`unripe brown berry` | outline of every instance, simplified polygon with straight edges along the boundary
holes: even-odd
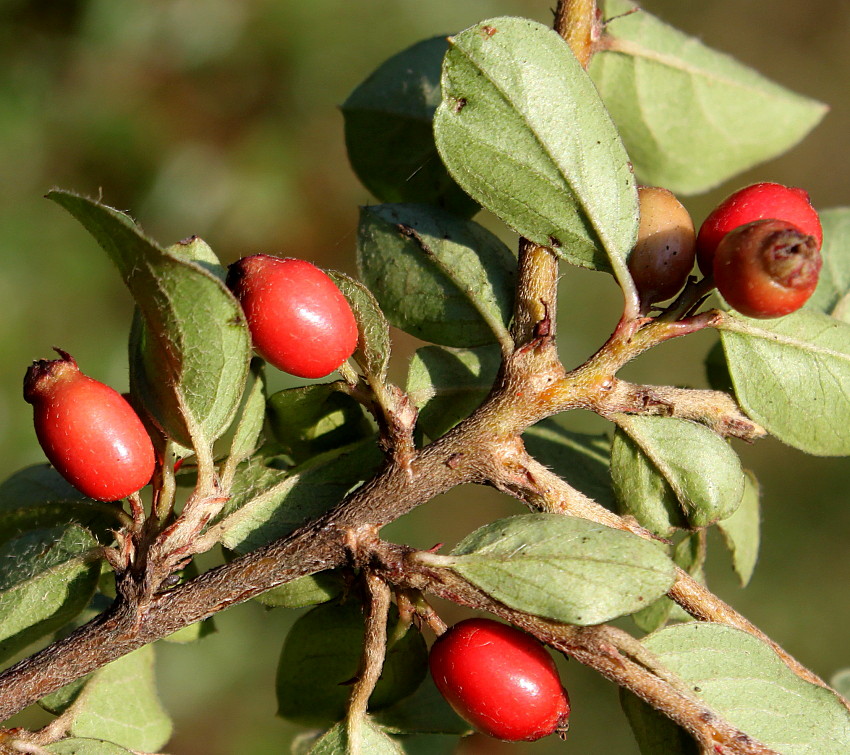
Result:
[[[643,304],[647,305],[671,298],[682,289],[693,267],[695,254],[695,236],[694,225],[687,210],[669,190],[658,187],[639,187],[640,219],[637,242],[628,259],[628,266]]]
[[[131,406],[116,390],[83,374],[71,356],[57,348],[61,360],[37,360],[27,371],[24,382],[24,399],[33,405],[35,431],[46,456],[63,477],[88,497],[104,501],[118,500],[136,492],[149,482],[154,470],[155,456],[152,442],[142,422]]]
[[[773,318],[788,314],[800,308],[815,290],[822,264],[818,239],[805,233],[795,226],[783,220],[764,219],[739,227],[725,235],[717,248],[714,260],[714,278],[719,292],[732,308],[745,315],[756,318]]]

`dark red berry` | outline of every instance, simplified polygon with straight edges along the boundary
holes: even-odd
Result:
[[[734,229],[724,237],[716,251],[714,262],[714,278],[719,292],[732,308],[747,316],[757,318],[772,318],[786,315],[800,308],[815,290],[822,264],[818,240],[786,221],[766,218]]]
[[[242,305],[251,333],[255,350],[267,361],[283,371],[303,378],[321,378],[336,370],[354,351],[358,342],[357,324],[347,300],[329,277],[321,270],[307,261],[259,254],[244,258],[230,266],[226,282]]]
[[[35,430],[39,441],[48,459],[65,479],[90,498],[105,501],[118,500],[136,492],[149,482],[154,470],[155,456],[152,442],[141,420],[131,406],[116,390],[83,374],[71,356],[57,348],[61,360],[37,360],[27,371],[24,381],[24,399],[33,405]]]
[[[737,227],[759,220],[772,218],[787,221],[815,239],[819,250],[822,244],[823,234],[818,212],[812,207],[808,194],[802,189],[769,182],[753,184],[735,192],[718,205],[704,221],[697,236],[697,260],[700,269],[705,276],[712,274],[715,251],[725,235]]]
[[[529,635],[513,627],[489,619],[477,618],[463,621],[451,627],[435,641],[430,654],[430,670],[437,688],[457,713],[480,732],[506,741],[533,741],[554,733],[566,731],[570,712],[569,697],[561,685],[555,663],[542,644]]]
[[[637,242],[628,259],[628,266],[642,302],[647,305],[671,298],[682,289],[693,267],[695,252],[695,232],[693,222],[687,210],[669,190],[658,187],[639,187],[640,221]]]

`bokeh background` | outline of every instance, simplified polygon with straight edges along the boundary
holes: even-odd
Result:
[[[338,105],[385,58],[420,39],[461,29],[488,16],[515,13],[549,23],[552,3],[541,0],[288,0],[0,0],[0,477],[42,459],[21,394],[22,374],[33,359],[49,357],[54,344],[72,352],[88,373],[122,390],[127,386],[126,343],[132,303],[107,259],[77,223],[41,195],[54,185],[86,193],[131,213],[153,237],[166,244],[196,233],[208,241],[226,264],[256,251],[289,254],[353,273],[357,206],[372,201],[348,168]],[[719,541],[711,540],[709,584],[816,672],[827,677],[850,662],[847,628],[850,624],[850,460],[810,458],[770,440],[738,449],[763,483],[764,545],[751,587],[740,591]],[[703,197],[686,200],[697,223],[730,190],[758,179],[806,187],[819,208],[850,204],[847,151],[850,122],[850,4],[847,0],[747,0],[646,0],[645,8],[793,89],[831,104],[832,111],[807,141],[788,154]],[[219,632],[190,647],[164,646],[160,655],[161,696],[175,717],[175,736],[167,751],[182,754],[285,753],[295,730],[274,716],[273,678],[280,643],[296,612],[266,612],[252,603],[218,617]],[[575,705],[570,740],[510,746],[473,738],[463,744],[463,753],[636,753],[612,687],[570,661],[563,670]],[[577,364],[603,341],[618,317],[619,296],[608,276],[569,270],[563,280],[560,338],[566,364]],[[490,518],[520,511],[516,503],[477,488],[439,499],[387,529],[386,535],[426,547],[438,541],[451,543]],[[714,340],[709,333],[662,347],[628,368],[627,377],[649,382],[703,383],[702,357]],[[415,341],[397,333],[393,375],[402,379]],[[478,219],[513,242],[484,212]],[[446,606],[449,621],[464,614]]]

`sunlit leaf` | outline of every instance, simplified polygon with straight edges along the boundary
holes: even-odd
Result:
[[[568,623],[583,625],[598,624],[639,609],[667,592],[675,578],[674,565],[659,545],[625,531],[609,528],[581,519],[555,514],[540,513],[511,517],[488,524],[463,539],[447,558],[445,564],[495,599],[516,609]]]
[[[341,107],[345,121],[345,138],[350,162],[359,179],[382,202],[413,202],[434,204],[462,216],[470,217],[480,208],[462,191],[447,173],[435,146],[432,125],[433,114],[440,101],[440,77],[442,61],[449,44],[444,35],[419,42],[388,59],[352,92]]]
[[[773,435],[789,445],[812,454],[828,456],[850,454],[850,324],[813,311],[802,310],[773,320],[756,320],[727,312],[719,328],[737,399],[745,412]]]
[[[827,109],[823,104],[794,93],[774,83],[730,57],[703,45],[700,41],[665,24],[644,10],[628,14],[636,5],[628,0],[605,0],[604,15],[612,20],[605,30],[613,43],[593,57],[589,71],[622,136],[640,183],[665,187],[682,195],[703,192],[757,164],[784,153],[802,139],[822,119]]]
[[[34,641],[59,629],[76,617],[87,605],[96,588],[100,572],[100,560],[96,550],[98,543],[86,529],[74,524],[51,528],[33,530],[7,541],[0,546],[0,562],[5,566],[0,573],[0,660],[5,660]]]
[[[704,622],[694,622],[666,628],[644,639],[644,643],[665,667],[682,678],[695,695],[703,700],[707,706],[736,727],[783,755],[818,755],[850,751],[850,714],[834,694],[823,688],[804,681],[788,668],[770,647],[748,633],[719,624]],[[623,705],[644,755],[679,755],[696,752],[686,746],[671,747],[671,743],[685,741],[671,720],[648,713],[649,707],[624,692]]]
[[[632,286],[625,263],[637,231],[637,193],[626,150],[593,84],[563,39],[548,27],[527,19],[503,17],[485,20],[451,38],[451,47],[445,59],[442,78],[443,100],[435,115],[434,128],[438,149],[452,176],[467,192],[519,234],[543,246],[548,246],[574,265],[614,271],[624,288]]]
[[[358,266],[361,278],[373,293],[390,323],[420,338],[450,346],[477,346],[509,338],[507,324],[512,312],[516,259],[502,242],[487,230],[473,222],[461,219],[428,205],[379,205],[362,208],[358,233]]]

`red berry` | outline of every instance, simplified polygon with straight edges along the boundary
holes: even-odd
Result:
[[[242,305],[251,333],[255,350],[266,360],[281,370],[303,378],[321,378],[336,370],[354,351],[358,342],[357,324],[347,300],[329,277],[321,270],[307,261],[259,254],[243,258],[229,267],[227,283]]]
[[[780,184],[766,182],[752,185],[735,192],[718,205],[709,215],[700,228],[697,238],[697,259],[700,270],[707,276],[712,273],[715,252],[723,237],[733,229],[757,220],[774,218],[786,221],[816,239],[818,249],[822,246],[823,234],[818,212],[812,207],[808,194],[802,189],[784,186]]]
[[[724,237],[716,251],[714,262],[714,278],[719,292],[731,307],[745,315],[757,318],[772,318],[788,314],[800,308],[815,290],[822,264],[818,240],[785,221],[767,218],[734,229]]]
[[[693,267],[695,252],[695,234],[693,222],[687,210],[669,190],[662,187],[639,187],[640,219],[637,241],[628,259],[628,266],[643,303],[647,305],[670,298],[680,291]]]
[[[117,391],[83,374],[71,356],[57,348],[61,360],[37,360],[27,371],[24,382],[24,399],[33,405],[35,430],[39,441],[47,457],[61,475],[89,498],[105,501],[118,500],[136,492],[148,483],[154,471],[155,455],[152,442],[142,422],[131,406]]]
[[[459,715],[479,731],[490,736],[509,741],[534,741],[557,731],[566,732],[570,710],[569,697],[561,685],[555,663],[542,644],[531,636],[513,627],[489,619],[477,618],[463,621],[449,628],[433,645],[430,655],[430,669],[437,688]]]

